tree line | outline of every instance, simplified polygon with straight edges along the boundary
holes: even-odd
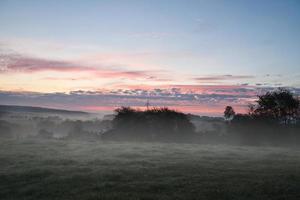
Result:
[[[229,106],[226,107],[224,113],[224,117],[227,124],[227,131],[229,134],[229,138],[239,139],[245,143],[253,144],[268,143],[278,144],[285,143],[298,143],[300,138],[300,103],[299,98],[286,89],[280,88],[274,91],[270,91],[262,95],[258,95],[258,98],[254,104],[250,104],[246,114],[236,114],[233,107]]]
[[[259,95],[254,104],[249,105],[248,113],[244,114],[236,113],[232,106],[226,106],[224,113],[224,126],[220,126],[214,131],[209,133],[197,132],[194,125],[190,119],[190,115],[166,108],[151,108],[144,111],[127,107],[122,107],[115,110],[116,115],[112,122],[112,128],[103,134],[102,137],[105,140],[123,140],[146,141],[169,141],[198,142],[202,143],[211,142],[234,143],[238,142],[245,144],[263,144],[281,142],[299,141],[300,137],[299,112],[300,103],[299,98],[294,95],[288,90],[282,88]]]

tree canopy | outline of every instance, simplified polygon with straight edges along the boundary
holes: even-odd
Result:
[[[234,118],[235,114],[235,113],[234,109],[230,106],[226,106],[224,113],[224,116],[225,120],[232,120]]]
[[[137,140],[148,140],[155,141],[159,140],[168,141],[183,140],[188,138],[194,134],[194,125],[190,121],[186,114],[165,108],[156,108],[148,109],[144,111],[139,110],[128,107],[123,107],[115,110],[116,115],[113,121],[113,129],[109,131],[104,134],[104,138],[112,139]]]
[[[295,118],[298,114],[300,103],[298,98],[292,94],[289,90],[280,88],[278,89],[259,96],[258,97],[257,104],[252,107],[251,114],[254,116],[266,117],[282,121],[286,123],[288,123]]]

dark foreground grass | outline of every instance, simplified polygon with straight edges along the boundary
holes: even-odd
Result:
[[[279,199],[300,199],[300,151],[296,149],[261,147],[208,146],[203,145],[147,143],[138,144],[130,143],[106,143],[96,142],[24,140],[7,140],[0,142],[0,199],[32,199],[36,200],[51,199],[66,199],[79,200],[90,199],[168,199],[172,200],[181,199],[234,199],[238,200],[251,199]]]

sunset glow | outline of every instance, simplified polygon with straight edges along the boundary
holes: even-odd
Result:
[[[246,112],[249,105],[260,93],[280,87],[288,87],[293,93],[300,94],[300,46],[299,42],[300,28],[300,5],[298,1],[251,1],[241,3],[241,1],[230,1],[229,5],[221,1],[156,1],[21,1],[0,1],[0,104],[26,105],[81,110],[92,112],[111,112],[119,106],[130,106],[143,109],[148,100],[153,107],[165,106],[185,112],[207,115],[221,115],[226,105],[233,105],[238,112]],[[256,16],[251,15],[255,10]]]

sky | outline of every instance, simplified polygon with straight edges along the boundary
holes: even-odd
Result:
[[[118,106],[129,106],[144,108],[147,101],[153,106],[165,106],[185,112],[206,115],[221,115],[226,105],[231,105],[239,112],[245,112],[248,105],[254,101],[257,95],[279,87],[286,87],[296,94],[300,95],[300,0],[183,0],[100,0],[96,1],[88,0],[34,0],[0,0],[0,104],[6,104],[39,106],[96,112],[110,112]]]

